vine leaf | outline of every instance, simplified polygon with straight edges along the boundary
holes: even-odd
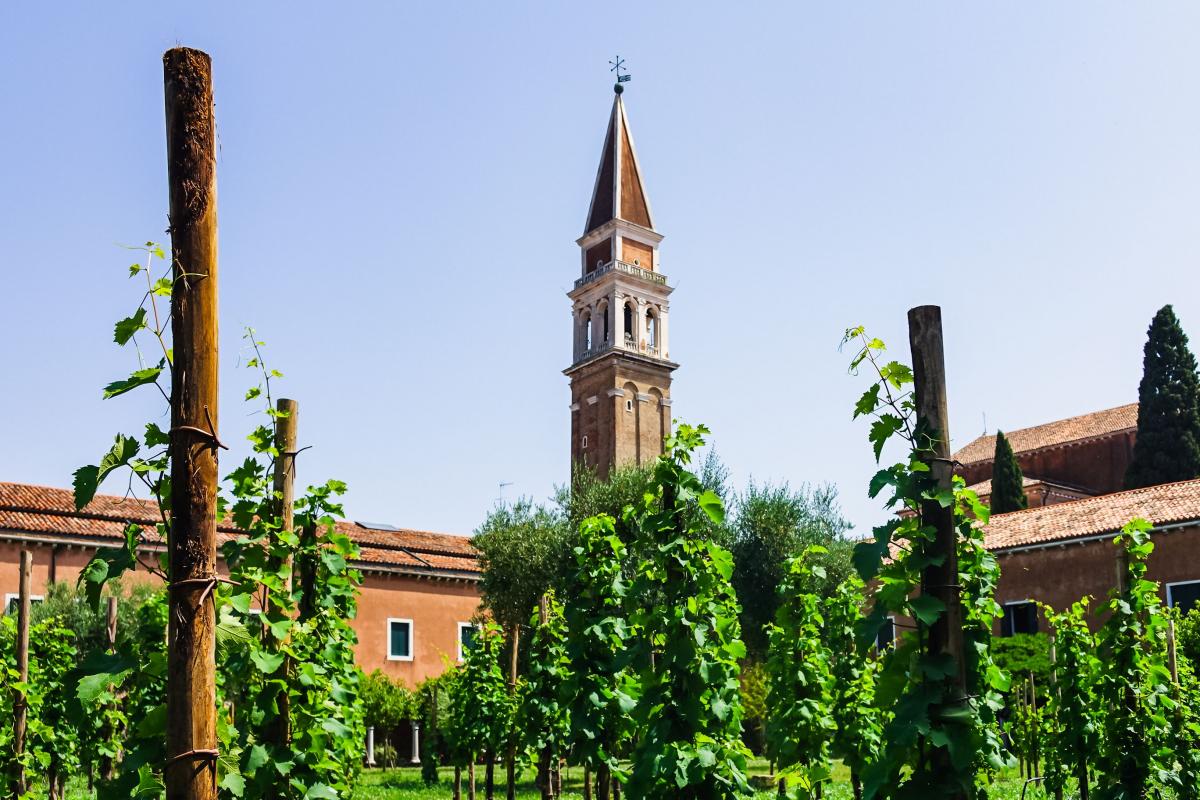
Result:
[[[110,383],[104,389],[103,398],[108,399],[121,395],[140,386],[156,382],[163,369],[161,362],[159,366],[134,371],[128,378]]]
[[[698,504],[713,523],[722,524],[725,519],[725,512],[722,500],[716,493],[710,490],[705,490],[697,499]]]
[[[116,469],[129,463],[138,454],[139,446],[135,438],[118,434],[112,447],[101,459],[99,465],[90,465],[79,468],[74,474],[73,485],[76,511],[82,510],[94,497],[100,483]]]
[[[926,625],[933,625],[945,609],[945,604],[939,599],[929,594],[922,594],[910,600],[908,605],[916,618]]]
[[[146,309],[140,306],[135,313],[131,316],[121,320],[116,323],[114,333],[114,339],[115,343],[122,346],[126,344],[137,332],[146,328]]]

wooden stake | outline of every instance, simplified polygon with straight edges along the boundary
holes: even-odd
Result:
[[[110,652],[116,653],[116,645],[118,601],[114,595],[107,598],[106,619],[106,629],[108,645]]]
[[[214,118],[210,57],[201,51],[177,46],[163,54],[170,219],[174,283],[171,303],[173,348],[171,438],[171,525],[169,547],[170,580],[165,784],[167,800],[216,800],[217,762],[215,676],[216,493],[218,473],[218,416],[217,210]]]
[[[1168,618],[1168,659],[1170,672],[1173,683],[1178,687],[1179,681],[1177,655],[1176,637],[1175,620],[1173,616]]]
[[[23,549],[20,554],[16,646],[16,659],[20,682],[25,683],[29,677],[29,635],[31,604],[30,594],[31,590],[32,552]],[[20,765],[20,758],[24,751],[27,721],[27,700],[25,692],[14,690],[14,716],[13,720],[15,765],[16,773],[13,778],[18,797],[27,791],[27,777]]]
[[[509,687],[510,694],[515,696],[517,690],[519,655],[520,625],[514,625],[511,634],[511,659],[510,664]],[[507,780],[506,793],[506,800],[515,800],[516,786],[516,747],[514,742],[509,744],[506,755],[506,776]]]
[[[949,450],[950,435],[941,314],[938,306],[919,306],[908,311],[910,349],[913,361],[915,398],[919,435],[929,436],[931,440],[918,442],[920,449],[931,451],[926,458],[937,489],[943,491],[952,490],[953,467]],[[932,565],[923,570],[922,591],[942,600],[946,610],[929,629],[929,648],[931,654],[950,656],[956,668],[950,678],[950,706],[959,706],[966,702],[965,646],[957,562],[957,533],[954,526],[953,507],[944,507],[935,500],[921,503],[921,520],[936,529],[934,554],[942,559],[940,565]],[[947,774],[953,771],[948,749],[940,746],[931,752],[933,773]],[[960,793],[954,797],[966,797]]]
[[[291,532],[294,528],[294,498],[295,460],[297,445],[298,401],[282,398],[275,403],[278,414],[275,419],[274,444],[278,454],[274,462],[273,489],[279,497],[276,512],[280,519],[282,531]],[[290,700],[287,689],[283,687],[276,696],[278,715],[269,722],[264,733],[266,742],[278,749],[285,748],[290,740]],[[275,565],[288,576],[285,583],[285,593],[290,594],[291,586],[292,559],[289,555],[282,564]],[[291,661],[286,656],[274,674],[286,684]],[[279,796],[278,791],[272,791],[269,796]],[[264,632],[270,629],[264,626]]]

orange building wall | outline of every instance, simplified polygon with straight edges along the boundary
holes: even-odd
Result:
[[[442,673],[448,664],[456,664],[458,623],[471,621],[479,610],[478,584],[443,580],[419,579],[407,576],[371,574],[364,578],[358,616],[354,622],[359,641],[356,651],[356,661],[367,674],[379,668],[391,678],[403,680],[410,688],[425,679]],[[412,619],[412,661],[388,661],[388,618]]]
[[[469,622],[477,612],[480,600],[477,583],[375,573],[364,576],[357,618],[351,622],[359,638],[355,658],[366,673],[381,669],[392,678],[403,680],[410,688],[426,678],[438,675],[456,658],[457,622]],[[31,579],[31,595],[44,595],[49,580],[74,583],[95,551],[90,548],[40,545],[0,542],[0,596],[19,592],[19,562],[21,549],[30,549],[34,558]],[[388,617],[413,619],[413,661],[387,661],[387,621]],[[140,570],[122,578],[125,586],[135,583],[160,583],[157,577]],[[225,571],[223,561],[218,568]]]

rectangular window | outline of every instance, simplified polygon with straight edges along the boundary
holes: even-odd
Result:
[[[1001,620],[1001,636],[1006,637],[1018,634],[1034,634],[1038,632],[1037,606],[1029,600],[1003,604],[1003,616]]]
[[[459,662],[463,661],[465,654],[474,647],[477,628],[473,623],[465,622],[459,622],[458,626],[457,649],[457,658]]]
[[[1192,581],[1171,583],[1167,583],[1167,597],[1169,606],[1179,609],[1181,614],[1186,614],[1200,604],[1200,580]]]
[[[388,651],[387,660],[392,661],[413,661],[413,622],[408,619],[388,618],[387,622],[388,630]]]
[[[875,644],[876,650],[881,652],[893,646],[895,639],[895,618],[889,615],[877,635]]]
[[[5,596],[5,613],[16,615],[19,609],[19,594],[15,593],[7,593]],[[30,595],[31,606],[44,601],[44,595]]]

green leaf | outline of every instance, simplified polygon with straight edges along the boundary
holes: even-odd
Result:
[[[133,277],[140,273],[144,268],[140,263],[134,263],[129,266],[129,277]]]
[[[258,769],[269,761],[269,755],[265,747],[261,745],[255,745],[250,748],[246,762],[246,771],[253,775]]]
[[[245,780],[241,774],[233,770],[229,770],[224,773],[218,785],[235,797],[242,797],[245,790]]]
[[[114,339],[115,343],[122,346],[126,344],[137,332],[146,328],[146,311],[144,307],[139,307],[135,313],[131,316],[118,321],[115,326],[114,335]]]
[[[144,440],[146,447],[151,448],[163,445],[168,445],[170,441],[169,435],[165,432],[161,430],[157,424],[151,422],[146,425]]]
[[[138,722],[136,730],[139,737],[146,738],[156,738],[164,735],[166,730],[167,712],[165,703],[154,707]]]
[[[98,485],[98,476],[99,468],[94,464],[78,468],[75,472],[73,478],[74,502],[77,511],[81,510],[94,498]]]
[[[157,382],[156,381],[164,369],[160,366],[134,371],[128,378],[110,383],[104,389],[103,398],[108,399],[118,396],[140,386]]]
[[[945,610],[945,604],[939,599],[929,594],[923,594],[909,600],[908,605],[914,616],[926,625],[933,625]]]
[[[248,401],[254,399],[258,397],[262,394],[262,390],[260,386],[255,386],[250,388],[247,392],[245,396],[245,400]]]
[[[156,295],[166,297],[170,297],[172,292],[172,287],[173,283],[171,279],[164,277],[155,281],[151,290]]]
[[[716,493],[710,490],[706,490],[696,499],[701,508],[713,523],[718,524],[722,524],[725,519],[725,513],[723,501]]]
[[[323,783],[316,783],[310,787],[303,797],[306,800],[338,800],[339,796],[337,792],[329,786]]]
[[[274,673],[280,666],[283,662],[285,657],[283,653],[272,653],[264,651],[256,651],[251,654],[251,659],[261,672],[268,674]]]
[[[128,463],[138,453],[139,445],[135,438],[118,434],[115,438],[113,446],[104,454],[98,466],[92,465],[82,467],[74,473],[73,484],[76,510],[82,510],[94,497],[99,485],[114,470]]]

